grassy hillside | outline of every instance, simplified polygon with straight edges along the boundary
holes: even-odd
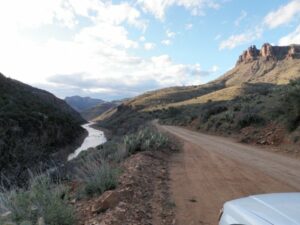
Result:
[[[84,130],[80,126],[84,121],[77,112],[76,112],[63,101],[57,98],[53,95],[45,91],[31,87],[20,82],[7,78],[0,74],[0,164],[1,182],[7,177],[11,181],[15,181],[22,182],[28,172],[26,168],[31,168],[38,167],[40,163],[50,162],[48,160],[66,157],[67,152],[62,150],[76,141],[80,137],[84,134]]]

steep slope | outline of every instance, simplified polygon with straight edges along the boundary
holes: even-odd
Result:
[[[47,92],[8,78],[0,74],[0,165],[1,183],[6,176],[11,182],[22,182],[25,178],[29,168],[33,169],[51,160],[55,161],[59,159],[64,160],[71,149],[66,148],[70,145],[72,145],[83,136],[84,132],[80,125],[85,122],[77,112],[75,111],[62,100]]]
[[[72,96],[70,97],[66,97],[65,100],[72,108],[79,112],[81,112],[83,111],[94,107],[105,102],[106,101],[104,101],[100,99],[96,99],[88,97]]]
[[[100,115],[105,112],[112,108],[116,107],[117,105],[111,102],[106,102],[99,104],[91,108],[86,109],[80,112],[80,113],[84,119],[88,120],[88,121],[92,120]]]

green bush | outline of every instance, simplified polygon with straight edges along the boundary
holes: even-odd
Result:
[[[112,167],[109,163],[102,159],[95,157],[87,157],[76,170],[76,179],[84,184],[83,191],[86,196],[91,197],[95,195],[100,195],[104,192],[116,188],[118,180],[118,176],[119,172],[118,169]]]
[[[202,113],[200,115],[201,122],[207,122],[210,118],[211,117],[215,115],[219,114],[228,110],[228,107],[223,104],[225,103],[216,103],[210,102],[212,103],[208,103],[202,106],[203,108],[201,109]],[[217,105],[218,104],[220,105]]]
[[[42,174],[31,178],[29,187],[26,189],[16,189],[8,191],[2,191],[0,194],[0,211],[4,212],[9,211],[11,212],[10,221],[0,221],[5,224],[8,222],[14,222],[20,224],[30,224],[28,223],[36,224],[38,218],[42,217],[47,225],[71,225],[75,223],[74,211],[73,207],[68,204],[66,196],[68,192],[67,188],[61,184],[54,184],[51,180],[50,176],[46,174]]]
[[[263,124],[265,119],[260,116],[256,114],[250,113],[246,113],[239,117],[238,122],[237,122],[239,127],[242,128],[255,124]]]
[[[153,151],[160,150],[169,146],[170,144],[169,138],[165,135],[161,133],[156,130],[148,128],[145,128],[133,134],[125,136],[124,141],[125,146],[128,153],[133,154],[140,151]]]
[[[298,80],[292,81],[290,82],[288,90],[287,90],[283,107],[284,110],[287,115],[287,126],[290,131],[292,131],[298,128],[300,124],[300,79]]]

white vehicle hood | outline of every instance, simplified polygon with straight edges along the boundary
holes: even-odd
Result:
[[[227,202],[224,206],[224,209],[228,208],[229,209],[236,212],[244,212],[245,217],[242,219],[247,222],[255,221],[257,219],[265,222],[262,224],[285,225],[300,225],[300,193],[282,193],[280,194],[268,194],[251,196],[246,198],[239,199]]]

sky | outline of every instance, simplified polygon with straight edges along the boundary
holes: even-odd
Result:
[[[264,42],[279,45],[300,44],[300,0],[122,0],[12,0],[6,1],[0,0],[0,72],[9,77],[49,91],[61,98],[74,95],[87,96],[108,100],[121,99],[135,96],[147,91],[172,86],[195,85],[206,83],[218,77],[233,67],[241,53],[251,45],[256,45],[259,49]]]

